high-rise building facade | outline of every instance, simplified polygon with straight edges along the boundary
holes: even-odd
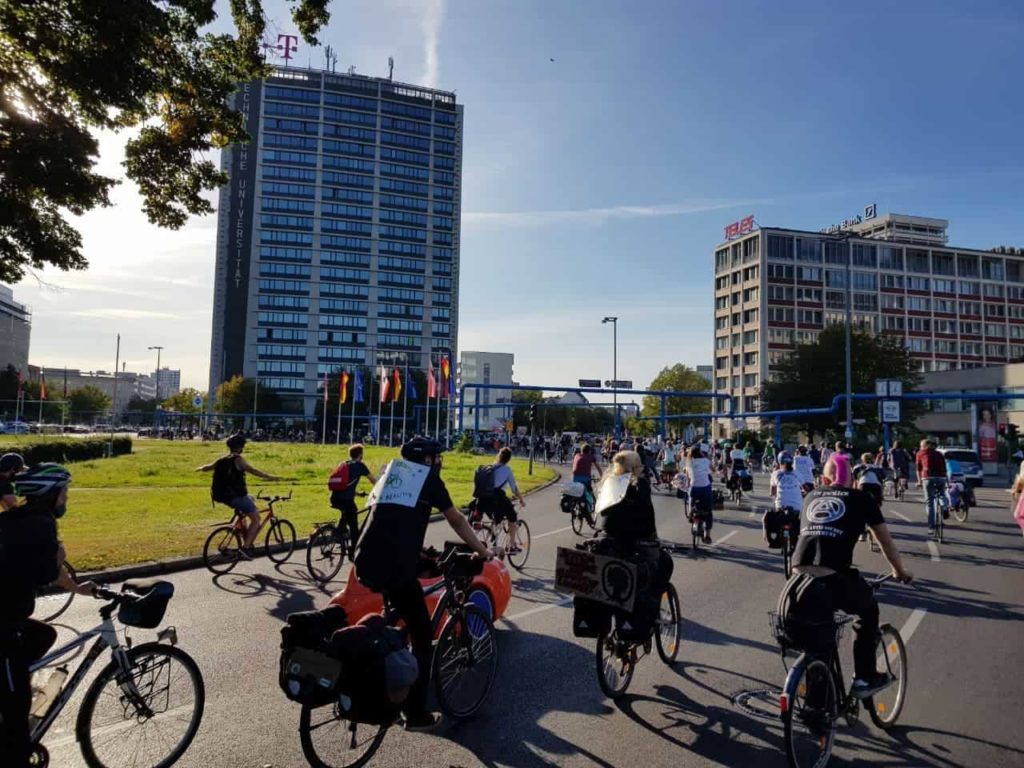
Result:
[[[266,81],[244,84],[234,98],[234,106],[244,115],[252,141],[223,152],[222,166],[231,178],[220,198],[210,377],[210,391],[234,375],[259,378],[260,389],[273,390],[286,401],[304,401],[306,414],[313,412],[319,380],[342,368],[391,363],[426,369],[429,355],[454,354],[457,334],[463,108],[452,93],[363,76],[279,67]]]
[[[509,387],[513,385],[514,354],[510,353],[463,351],[460,356],[456,385],[459,392],[463,384],[503,385]],[[501,390],[480,389],[478,401],[475,390],[468,391],[466,398],[464,416],[471,425],[476,423],[475,406],[479,402],[479,423],[484,430],[490,428],[497,422],[502,422],[509,417],[509,408],[505,404],[512,402],[512,393],[511,389]]]
[[[726,228],[732,238],[715,248],[714,389],[731,395],[736,413],[757,411],[760,385],[796,344],[812,342],[828,324],[845,322],[848,301],[853,324],[876,332],[892,333],[902,338],[922,373],[997,365],[1024,358],[1024,249],[1004,248],[989,251],[948,246],[945,220],[894,214],[877,216],[872,215],[848,222],[839,228],[816,232],[770,227]],[[822,401],[807,406],[827,404],[835,393],[822,393]]]
[[[31,312],[28,307],[16,301],[12,290],[8,286],[0,285],[0,368],[11,366],[18,370],[26,370],[28,364],[31,329]]]
[[[171,397],[180,392],[181,373],[180,369],[171,369],[167,367],[163,367],[153,373],[156,384],[156,389],[161,400]]]

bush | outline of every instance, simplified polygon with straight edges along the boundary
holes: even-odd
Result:
[[[469,453],[473,451],[474,443],[473,433],[465,430],[453,446],[454,451],[462,453]]]
[[[44,462],[69,463],[107,457],[112,442],[112,456],[130,454],[132,451],[132,439],[127,437],[117,437],[112,440],[88,439],[57,440],[31,443],[24,446],[4,445],[4,452],[20,453],[24,457],[26,464],[31,465]]]

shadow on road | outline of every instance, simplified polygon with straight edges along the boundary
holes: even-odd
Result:
[[[310,585],[309,580],[302,580],[279,578],[263,574],[225,574],[213,577],[213,584],[220,590],[238,595],[244,599],[272,598],[276,601],[272,607],[267,608],[267,613],[283,621],[293,612],[313,610],[316,606],[313,595],[308,592]]]

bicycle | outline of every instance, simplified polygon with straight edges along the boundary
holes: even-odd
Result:
[[[641,640],[624,637],[621,622],[615,621],[613,626],[602,630],[597,639],[595,653],[597,677],[602,692],[610,698],[615,699],[624,695],[631,681],[638,661],[651,652],[652,640],[663,663],[671,667],[678,656],[682,633],[680,604],[678,594],[673,584],[668,583],[660,593],[658,616],[649,634]]]
[[[39,718],[30,722],[33,752],[31,765],[35,768],[47,768],[50,754],[41,741],[106,647],[112,657],[84,693],[74,730],[83,756],[90,768],[136,765],[171,766],[185,753],[195,736],[204,711],[205,689],[201,672],[192,657],[179,648],[176,627],[168,626],[158,632],[156,641],[133,646],[130,639],[122,646],[113,617],[116,608],[121,625],[152,629],[161,623],[174,588],[170,581],[124,583],[120,593],[102,587],[94,590],[95,597],[108,602],[99,609],[101,623],[30,665],[33,673],[53,665],[96,638],[82,661]],[[67,662],[58,665],[52,673],[67,677]],[[183,695],[177,690],[187,685]]]
[[[559,504],[563,512],[570,514],[572,531],[577,535],[582,535],[584,522],[589,526],[591,530],[596,530],[596,520],[594,516],[594,501],[589,491],[585,489],[581,496],[574,496],[564,491]]]
[[[437,562],[443,579],[423,591],[425,595],[442,593],[431,619],[432,634],[437,638],[431,668],[431,677],[439,706],[446,715],[455,719],[466,719],[477,713],[489,694],[496,676],[498,660],[495,632],[490,616],[467,599],[474,576],[482,572],[484,561],[453,545],[449,552]],[[347,720],[337,702],[323,707],[301,706],[299,731],[301,747],[308,762],[314,768],[352,768],[365,765],[379,749],[390,725],[367,725]],[[472,688],[474,672],[478,690],[463,705],[456,701],[456,696]],[[397,625],[398,617],[392,606],[385,604],[384,615],[391,626]]]
[[[340,569],[347,555],[351,561],[354,557],[355,542],[350,540],[349,529],[340,520],[336,523],[331,521],[314,523],[314,529],[309,538],[306,554],[306,562],[311,578],[321,584],[327,583],[336,576]],[[356,514],[361,515],[368,510],[362,509]],[[366,493],[356,493],[356,496],[365,497]]]
[[[246,532],[246,525],[243,514],[235,509],[232,520],[225,524],[221,523],[212,525],[216,529],[208,536],[203,549],[203,561],[206,568],[215,574],[222,575],[231,571],[243,557],[242,550]],[[265,497],[257,493],[256,499],[267,502],[267,507],[257,513],[266,515],[260,519],[257,529],[257,534],[265,525],[270,524],[264,540],[265,555],[273,562],[279,564],[287,561],[293,552],[296,539],[295,529],[292,523],[286,519],[276,517],[274,510],[274,504],[292,499],[292,491],[286,496]]]
[[[518,519],[516,540],[512,541],[510,533],[510,521],[504,517],[500,523],[496,523],[485,515],[472,524],[483,544],[492,549],[500,548],[505,552],[505,556],[511,566],[521,572],[529,556],[531,537],[528,523],[522,519]],[[513,551],[512,546],[518,547],[518,551]]]
[[[905,646],[897,629],[889,624],[879,625],[877,658],[884,661],[890,682],[884,689],[862,699],[854,696],[845,684],[837,647],[845,626],[857,617],[837,612],[824,622],[802,622],[796,625],[810,632],[829,632],[830,640],[822,650],[804,650],[789,670],[779,701],[789,768],[825,768],[831,756],[838,719],[842,715],[850,727],[859,721],[861,700],[875,725],[884,730],[896,723],[904,704],[907,682],[907,658]],[[772,633],[781,646],[784,666],[786,650],[792,647],[791,626],[776,612],[769,612]],[[892,575],[885,575],[866,581],[875,593]]]
[[[786,507],[781,510],[783,514],[782,533],[782,550],[784,570],[784,575],[787,580],[792,576],[792,558],[795,551],[800,529],[800,511],[790,507]]]
[[[944,521],[949,515],[950,505],[946,489],[944,488],[935,495],[933,527],[931,537],[936,543],[944,543]]]
[[[64,589],[54,583],[37,589],[36,598],[36,608],[33,614],[34,619],[48,623],[53,621],[64,613],[70,605],[76,593]],[[77,573],[71,564],[65,560],[63,565],[71,579],[77,582]]]
[[[956,504],[953,504],[948,486],[946,493],[949,510],[956,521],[960,523],[964,523],[968,521],[970,505],[968,499],[968,493],[966,489],[966,485],[962,483],[960,492]]]

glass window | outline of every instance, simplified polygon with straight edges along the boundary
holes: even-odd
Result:
[[[979,277],[980,275],[978,256],[959,254],[957,258],[958,272],[959,276],[964,277]]]
[[[934,274],[938,274],[955,277],[956,275],[956,265],[954,257],[952,254],[940,252],[932,252],[932,265]]]
[[[853,244],[853,265],[863,267],[876,267],[876,257],[875,246],[863,244]]]
[[[930,291],[930,278],[911,277],[907,277],[907,289],[915,291]]]
[[[903,256],[902,249],[897,247],[885,246],[879,246],[878,256],[879,258],[879,268],[902,271],[903,269]]]
[[[980,284],[976,282],[966,281],[959,281],[959,293],[962,295],[980,296]]]
[[[798,261],[819,263],[822,261],[821,240],[816,238],[800,237],[796,239],[796,246],[797,250],[796,257]]]
[[[767,237],[767,256],[769,261],[776,261],[780,260],[793,261],[793,238],[789,236],[785,236],[769,234]]]
[[[907,254],[907,271],[912,272],[926,274],[930,273],[929,258],[927,251],[908,249]]]
[[[827,264],[846,265],[849,260],[849,251],[847,242],[839,242],[832,240],[826,240],[824,243],[824,259]]]
[[[874,273],[852,272],[852,286],[854,290],[860,290],[864,291],[871,290],[877,290],[877,275]]]

